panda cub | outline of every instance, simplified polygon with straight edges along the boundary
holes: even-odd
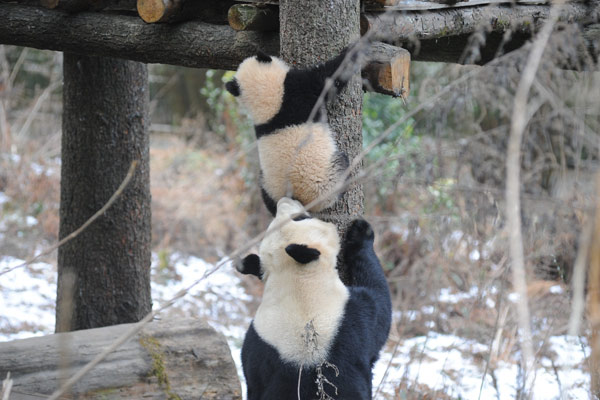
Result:
[[[342,250],[352,276],[352,284],[346,287],[339,278],[336,265],[340,242],[336,227],[332,224],[310,217],[299,202],[285,197],[278,201],[276,215],[260,245],[259,255],[252,254],[246,257],[238,268],[241,272],[261,275],[265,284],[262,301],[246,334],[242,349],[242,365],[247,384],[248,400],[272,400],[325,398],[363,400],[372,399],[372,368],[388,335],[391,322],[391,304],[388,286],[373,246],[374,232],[365,220],[355,220],[349,228]]]
[[[262,54],[245,59],[239,66],[234,79],[226,83],[226,89],[246,107],[254,121],[261,169],[261,191],[267,209],[275,216],[276,202],[284,196],[291,197],[306,205],[323,196],[323,200],[311,207],[310,211],[320,211],[331,205],[337,198],[329,193],[340,181],[349,164],[347,155],[338,150],[329,125],[321,121],[321,112],[317,112],[313,120],[309,121],[310,114],[324,88],[326,80],[334,74],[344,59],[346,50],[337,57],[325,63],[309,69],[301,69],[291,68],[281,59]],[[347,73],[334,81],[335,89],[338,93],[346,84],[348,77]]]

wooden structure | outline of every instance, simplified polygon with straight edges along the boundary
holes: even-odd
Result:
[[[290,39],[287,27],[304,22],[291,19],[292,8],[304,6],[297,0],[265,1],[195,0],[0,0],[0,43],[67,52],[85,56],[118,58],[146,63],[161,63],[192,67],[234,70],[243,59],[256,53],[257,49],[276,55],[300,65],[306,65],[333,55],[333,48],[320,48],[311,54],[294,54],[295,46],[316,46],[326,37],[327,26],[316,26],[311,39],[303,44]],[[369,48],[366,64],[361,66],[365,89],[396,96],[407,96],[409,92],[409,60],[452,62],[483,64],[498,56],[522,46],[550,15],[550,5],[542,1],[478,0],[461,1],[442,0],[438,2],[397,0],[346,0],[356,24],[344,40],[345,46],[360,34],[377,43]],[[582,35],[582,57],[596,60],[600,35],[598,0],[571,2],[560,8],[559,18],[561,22],[575,24]],[[37,340],[46,344],[58,335],[45,338],[4,344],[0,346],[0,374],[10,369],[17,383],[15,394],[32,366],[1,358],[15,350],[21,356]],[[131,369],[144,374],[151,370],[152,350],[143,350],[140,340],[131,342],[122,351],[133,351]],[[335,105],[328,111],[359,120],[352,129],[360,131],[360,100],[349,107]],[[212,365],[192,359],[199,357],[210,359],[209,349],[199,353],[193,345],[176,356],[190,360],[193,368]],[[55,371],[57,347],[37,363]],[[339,211],[350,215],[360,213],[360,192],[351,206]],[[353,149],[347,153],[353,155],[362,143],[360,133],[351,138]],[[204,398],[236,398],[235,394],[224,391]],[[85,345],[76,333],[69,337],[77,350]],[[96,338],[98,347],[106,344],[105,330]],[[467,46],[476,46],[475,56],[464,56]],[[83,392],[102,387],[91,385],[77,389]],[[200,340],[210,343],[212,335],[199,335]],[[33,378],[22,386],[31,387],[40,379]],[[336,14],[324,11],[323,18],[337,18]],[[80,334],[87,339],[93,337],[91,330]],[[566,60],[565,65],[571,67],[582,64]],[[12,356],[27,364],[29,357]],[[122,386],[137,387],[135,382],[123,382]],[[350,88],[355,101],[358,92],[355,86]],[[133,397],[129,389],[123,389],[127,399]],[[50,389],[37,388],[34,392],[45,393]],[[486,39],[473,41],[472,36]],[[188,332],[197,332],[189,325]],[[332,126],[337,127],[339,121],[333,121]],[[340,34],[339,29],[328,34]],[[129,370],[120,366],[117,371]],[[160,334],[168,338],[166,331]]]

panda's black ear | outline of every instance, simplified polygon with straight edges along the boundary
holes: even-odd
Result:
[[[237,271],[243,274],[249,275],[253,275],[262,280],[262,275],[260,259],[258,255],[254,254],[247,255],[243,260],[236,260],[235,267]]]
[[[270,56],[259,50],[257,50],[257,57],[256,55],[257,61],[264,63],[270,63],[272,60],[271,56]]]
[[[302,264],[307,264],[318,259],[321,253],[318,249],[311,248],[306,245],[302,244],[289,244],[285,249],[286,253],[292,257],[293,259]]]
[[[234,79],[230,81],[225,84],[226,90],[231,94],[236,97],[240,95],[240,87],[238,81],[234,77]]]

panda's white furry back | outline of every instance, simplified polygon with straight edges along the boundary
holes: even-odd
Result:
[[[331,205],[337,199],[337,194],[333,192],[348,166],[348,157],[338,149],[329,125],[322,121],[321,114],[318,110],[310,122],[310,115],[325,85],[325,81],[337,70],[344,58],[345,51],[337,57],[325,63],[309,69],[299,69],[291,68],[280,59],[262,54],[248,58],[241,63],[233,80],[227,83],[226,87],[229,92],[238,98],[243,106],[247,108],[255,123],[261,170],[261,188],[265,204],[271,213],[275,214],[277,201],[284,196],[291,197],[306,205],[319,200],[310,207],[310,211],[319,211]],[[335,88],[339,91],[346,84],[346,80],[336,79]]]

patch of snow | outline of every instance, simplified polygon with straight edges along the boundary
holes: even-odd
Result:
[[[381,385],[380,390],[384,393],[395,393],[395,389],[403,382],[410,388],[416,384],[425,385],[432,390],[440,390],[453,397],[467,399],[494,399],[507,400],[515,398],[520,373],[516,363],[500,362],[488,370],[488,374],[484,378],[485,362],[477,362],[473,355],[489,353],[487,345],[468,340],[455,336],[430,332],[428,336],[422,336],[404,340],[398,346],[394,355],[391,350],[384,352],[374,368],[374,389]],[[566,337],[549,337],[549,345],[557,355],[554,364],[557,372],[552,368],[547,368],[543,362],[535,372],[532,391],[534,400],[588,399],[589,375],[582,371],[581,364],[584,360],[586,352],[577,338],[574,343]]]
[[[32,227],[38,224],[38,220],[35,217],[31,216],[26,216],[25,222],[28,227]]]
[[[564,289],[559,285],[554,285],[549,288],[550,293],[555,294],[560,294],[564,293]]]
[[[2,205],[10,201],[10,199],[4,192],[0,192],[0,205]]]
[[[44,263],[36,263],[25,267],[19,268],[0,276],[0,308],[1,312],[0,323],[0,329],[11,331],[21,326],[29,327],[29,331],[19,331],[9,334],[0,334],[0,340],[9,340],[51,333],[54,329],[55,321],[54,315],[56,291],[56,271],[52,265]],[[22,264],[23,260],[5,256],[0,258],[0,271]]]
[[[438,294],[437,299],[439,302],[446,303],[455,304],[461,301],[475,297],[479,291],[478,287],[474,286],[470,288],[469,292],[451,293],[452,288],[442,288]]]

